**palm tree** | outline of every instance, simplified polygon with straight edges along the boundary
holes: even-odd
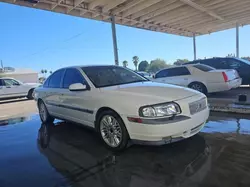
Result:
[[[137,67],[139,62],[139,57],[138,56],[134,56],[132,59],[132,60],[134,64],[136,72],[137,71]]]
[[[44,70],[45,76],[46,78],[47,75],[47,70],[46,69]]]
[[[128,65],[128,61],[124,60],[123,63],[123,67],[127,67]]]

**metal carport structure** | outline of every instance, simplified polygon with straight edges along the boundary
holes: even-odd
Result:
[[[250,0],[0,0],[0,2],[4,2],[28,7],[46,10],[70,15],[80,17],[98,20],[112,23],[112,29],[114,49],[115,63],[119,65],[116,37],[115,24],[126,25],[132,27],[150,30],[160,32],[190,37],[193,37],[194,59],[196,59],[196,46],[195,37],[198,36],[236,27],[236,56],[239,57],[239,26],[250,24]]]

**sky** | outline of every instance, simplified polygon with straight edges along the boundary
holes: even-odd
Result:
[[[114,59],[112,37],[111,24],[82,18],[35,9],[2,3],[0,3],[0,58],[3,62],[4,66],[9,66],[17,68],[30,68],[39,71],[45,69],[53,71],[59,68],[72,65],[109,64],[114,64]],[[168,63],[172,63],[177,59],[186,58],[192,61],[193,57],[193,39],[188,37],[179,36],[133,28],[117,25],[116,27],[119,58],[120,65],[125,60],[127,60],[130,68],[134,69],[132,61],[132,57],[136,55],[139,57],[140,61],[145,60],[150,61],[156,58],[164,59]],[[235,54],[236,49],[235,38],[235,29],[225,30],[207,35],[196,37],[197,58],[220,56],[225,56],[232,53]],[[250,26],[240,27],[240,56],[250,56],[249,46],[250,42]]]

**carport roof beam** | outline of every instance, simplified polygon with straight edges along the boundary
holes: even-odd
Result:
[[[235,28],[235,22],[237,21],[239,25],[246,25],[250,24],[250,7],[249,0],[187,0],[40,0],[36,3],[31,3],[26,0],[0,0],[2,2],[33,8],[40,9],[86,18],[108,22],[111,22],[110,16],[114,15],[116,19],[116,24],[124,25],[137,28],[184,36],[193,37],[193,33],[196,33],[196,36],[207,34],[218,31],[233,28]]]

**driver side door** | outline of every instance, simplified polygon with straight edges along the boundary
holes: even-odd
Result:
[[[64,75],[63,79],[61,95],[60,94],[61,107],[63,107],[62,115],[69,120],[89,126],[93,127],[93,94],[94,93],[90,92],[90,87],[79,70],[75,68],[67,68]],[[70,84],[80,83],[86,85],[87,89],[85,90],[77,91],[73,91],[69,90],[69,89]]]

